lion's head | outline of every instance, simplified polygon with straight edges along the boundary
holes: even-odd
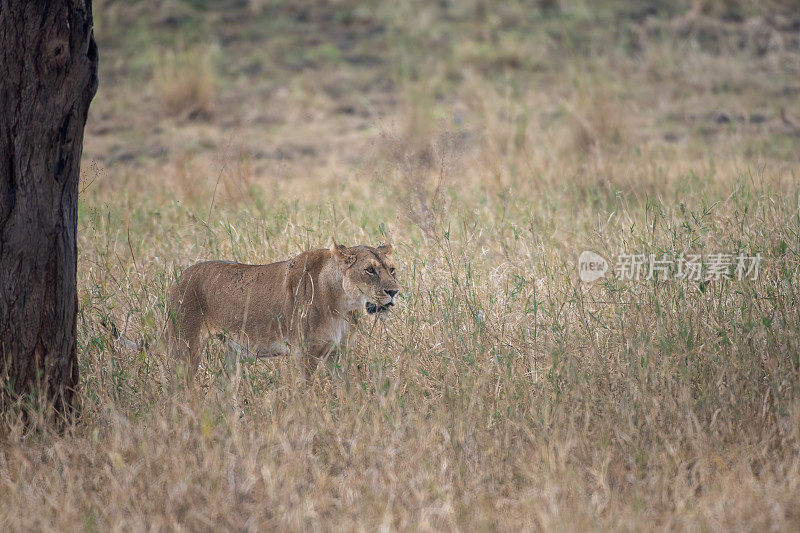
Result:
[[[361,245],[352,247],[348,247],[334,242],[331,251],[339,266],[343,279],[343,288],[348,298],[361,301],[367,313],[372,314],[386,312],[395,304],[395,297],[398,293],[400,288],[397,282],[395,266],[391,258],[393,249],[391,245],[387,244],[375,247]]]

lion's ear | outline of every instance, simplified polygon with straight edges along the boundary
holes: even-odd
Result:
[[[376,249],[382,254],[386,256],[390,256],[393,252],[393,246],[390,244],[385,244],[378,246]]]
[[[348,266],[355,262],[355,255],[351,253],[347,247],[338,243],[334,239],[331,249],[332,254],[339,264],[343,266]]]

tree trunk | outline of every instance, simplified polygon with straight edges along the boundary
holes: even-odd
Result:
[[[76,342],[77,294],[76,287],[77,251],[76,244],[78,187],[84,127],[90,102],[97,89],[97,50],[93,35],[91,0],[0,0],[0,387],[0,410],[4,410],[22,397],[48,401],[61,415],[71,414],[78,381]]]

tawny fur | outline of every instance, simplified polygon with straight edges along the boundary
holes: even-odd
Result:
[[[392,247],[387,245],[377,247],[361,246],[350,247],[334,244],[331,249],[318,249],[304,252],[290,260],[264,265],[249,265],[223,261],[202,262],[187,268],[170,291],[167,335],[172,359],[185,361],[190,379],[198,366],[206,334],[222,333],[235,339],[257,357],[292,354],[303,369],[310,370],[345,340],[351,318],[366,307],[386,312],[393,303],[399,288],[391,259]]]

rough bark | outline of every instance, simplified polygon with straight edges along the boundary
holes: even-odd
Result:
[[[78,186],[84,127],[90,102],[97,89],[97,50],[93,35],[91,0],[0,0],[0,385],[0,409],[6,409],[12,402],[30,395],[47,400],[62,414],[71,413],[78,380],[76,349],[77,294],[76,289],[77,250],[76,245]]]

